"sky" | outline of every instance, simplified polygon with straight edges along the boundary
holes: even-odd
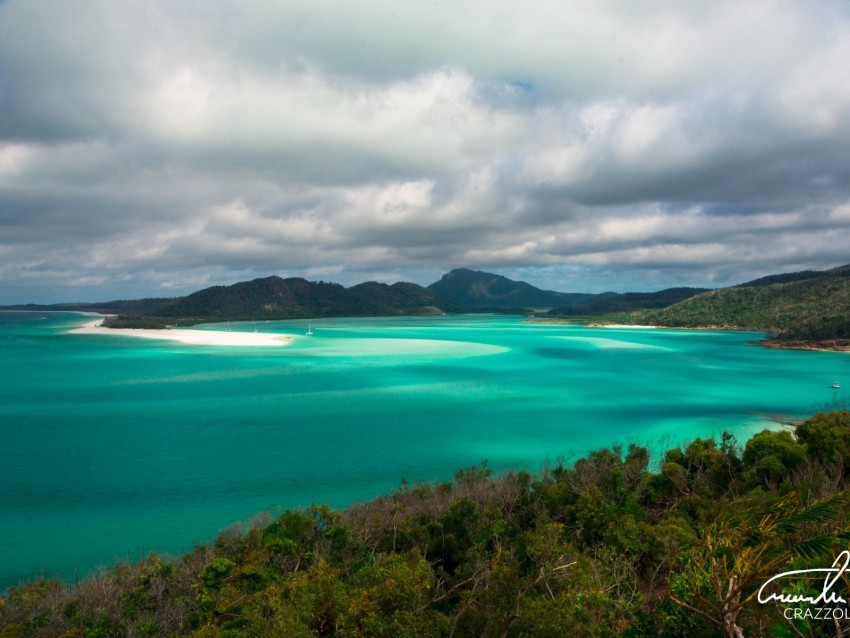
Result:
[[[850,264],[850,10],[845,0],[526,0],[522,3],[497,0],[285,0],[0,0],[0,303],[87,301],[185,294],[201,288],[276,274],[352,284],[367,280],[430,283],[455,266],[496,272],[544,288],[570,292],[645,291],[680,285],[719,287],[774,273]]]

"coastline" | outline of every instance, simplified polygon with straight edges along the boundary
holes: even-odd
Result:
[[[800,350],[830,352],[850,352],[850,340],[837,339],[833,340],[819,341],[796,340],[784,342],[771,339],[766,339],[768,340],[752,342],[756,345],[771,349]]]
[[[691,331],[713,331],[766,332],[765,330],[726,325],[672,326],[664,325],[616,324],[593,321],[585,323],[556,318],[537,318],[532,319],[533,323],[544,323],[567,325],[580,325],[593,328],[612,328],[623,329],[627,328],[640,329],[657,329]],[[751,341],[750,344],[770,349],[830,352],[850,352],[850,339],[806,340],[798,340],[780,341],[773,338]]]
[[[67,331],[73,334],[100,335],[113,335],[174,341],[187,345],[219,346],[228,347],[277,347],[289,345],[293,341],[292,337],[269,333],[215,331],[184,329],[158,329],[106,328],[102,326],[103,317]]]
[[[152,339],[170,340],[189,345],[227,346],[244,347],[276,347],[288,345],[293,341],[292,337],[268,333],[259,333],[212,331],[181,328],[150,329],[138,328],[106,328],[102,326],[104,316],[97,313],[82,311],[74,311],[81,314],[100,318],[68,331],[74,334],[118,335]],[[560,319],[535,317],[529,323],[580,325],[596,328],[631,329],[643,330],[652,329],[711,331],[757,331],[752,329],[725,325],[675,326],[636,324],[614,324],[595,321],[584,324]],[[801,340],[783,341],[768,338],[749,342],[754,345],[770,349],[833,352],[850,352],[850,340],[842,339],[818,341]]]
[[[611,328],[614,329],[640,329],[638,330],[656,329],[659,327],[653,325],[631,324],[615,324],[593,323],[585,324],[589,327]]]
[[[795,430],[797,426],[813,415],[803,416],[780,413],[756,412],[755,416],[764,418],[785,428]]]
[[[628,329],[647,330],[660,328],[664,326],[658,326],[646,324],[626,324],[608,323],[597,321],[582,322],[574,319],[567,319],[555,317],[532,317],[527,320],[528,323],[535,324],[568,325],[581,326],[595,328]]]

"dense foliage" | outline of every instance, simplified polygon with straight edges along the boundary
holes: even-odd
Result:
[[[467,636],[828,636],[850,631],[848,620],[786,619],[780,604],[761,604],[754,598],[761,583],[782,571],[827,567],[850,540],[847,504],[850,473],[850,411],[839,410],[815,415],[795,430],[763,431],[741,447],[725,433],[721,441],[701,439],[668,451],[652,465],[648,450],[637,446],[597,451],[569,466],[560,464],[534,475],[521,471],[493,477],[485,466],[459,472],[451,483],[404,485],[394,494],[338,512],[320,505],[226,530],[215,543],[170,561],[153,555],[135,565],[122,565],[72,586],[42,579],[10,590],[0,601],[0,637],[28,636],[384,636],[388,637]],[[806,592],[811,583],[801,577],[786,583],[786,591]],[[849,598],[846,573],[834,589]]]
[[[850,268],[845,267],[811,275],[803,273],[766,278],[740,286],[710,291],[663,309],[635,313],[629,319],[634,322],[679,327],[734,327],[773,332],[779,341],[850,339]]]
[[[157,311],[156,316],[172,318],[196,318],[210,320],[290,319],[295,318],[354,316],[431,315],[463,310],[458,305],[448,301],[416,284],[401,282],[391,285],[369,282],[346,288],[339,284],[326,282],[312,282],[299,278],[268,277],[226,286],[214,286],[194,293]]]
[[[162,318],[149,316],[120,314],[107,316],[102,323],[103,327],[119,329],[127,328],[142,329],[163,329],[168,328],[168,323]]]

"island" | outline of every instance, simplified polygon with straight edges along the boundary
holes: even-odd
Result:
[[[755,342],[766,347],[791,349],[850,350],[850,264],[823,271],[805,271],[772,275],[725,288],[712,289],[676,287],[654,292],[565,293],[538,289],[525,282],[514,281],[500,275],[461,268],[451,271],[427,287],[406,281],[392,284],[365,282],[348,288],[336,283],[274,276],[203,289],[184,297],[169,299],[156,298],[95,303],[8,306],[2,309],[31,310],[72,310],[108,314],[103,324],[106,328],[159,330],[213,322],[419,315],[490,312],[528,315],[536,321],[577,323],[594,326],[615,325],[647,325],[670,328],[755,331],[766,333],[768,338]]]

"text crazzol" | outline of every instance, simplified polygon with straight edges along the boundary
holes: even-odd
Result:
[[[833,591],[833,587],[850,568],[850,551],[846,550],[841,552],[830,567],[788,571],[776,575],[767,580],[758,591],[758,601],[763,604],[773,601],[783,604],[790,605],[801,603],[808,603],[812,608],[789,607],[784,610],[783,615],[790,620],[840,620],[850,617],[846,607],[847,600]],[[792,577],[798,578],[807,576],[812,577],[816,574],[824,574],[821,588],[817,595],[809,595],[778,593],[766,593],[765,589],[774,583],[779,585],[782,579]],[[838,608],[834,605],[845,605]]]

